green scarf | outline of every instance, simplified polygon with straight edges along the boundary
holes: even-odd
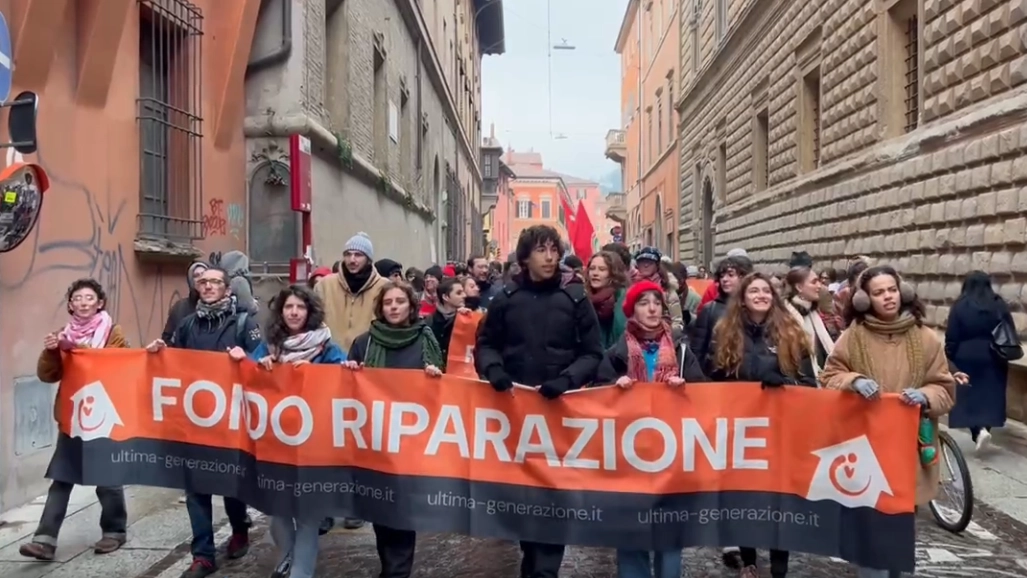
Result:
[[[422,354],[425,367],[431,365],[441,369],[443,365],[443,359],[440,347],[431,330],[425,323],[419,321],[409,326],[398,327],[389,325],[377,320],[371,322],[370,333],[370,338],[364,360],[365,366],[373,368],[385,368],[386,351],[402,349],[411,345],[420,338],[421,342]]]

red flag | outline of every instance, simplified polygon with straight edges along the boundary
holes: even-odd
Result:
[[[568,242],[573,243],[575,236],[575,216],[571,207],[567,200],[566,195],[559,195],[564,218],[564,223],[567,233]]]
[[[575,254],[584,261],[588,259],[593,253],[593,240],[595,233],[593,225],[591,222],[586,209],[583,203],[579,203],[577,214],[574,219],[574,234],[572,244]]]

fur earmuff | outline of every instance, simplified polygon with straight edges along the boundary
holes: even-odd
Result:
[[[869,296],[861,287],[867,269],[859,275],[856,281],[855,288],[851,300],[853,309],[860,313],[865,313],[871,310],[871,301]],[[916,291],[912,285],[904,281],[900,275],[896,274],[896,278],[900,295],[900,301],[902,305],[907,305],[913,302],[916,297]]]

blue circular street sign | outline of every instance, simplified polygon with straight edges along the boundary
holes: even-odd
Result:
[[[0,102],[6,102],[9,98],[12,87],[13,67],[13,53],[10,33],[6,19],[2,13],[0,13]]]

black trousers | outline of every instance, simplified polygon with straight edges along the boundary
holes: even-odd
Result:
[[[400,530],[375,524],[373,528],[376,538],[376,546],[381,566],[380,578],[408,578],[412,575],[416,542],[416,533],[412,531]]]
[[[557,578],[564,555],[565,546],[521,541],[520,545],[522,556],[520,578]]]
[[[770,569],[772,576],[783,576],[788,572],[789,551],[770,550]],[[756,548],[740,547],[740,555],[743,566],[755,566],[757,561],[757,552]]]

